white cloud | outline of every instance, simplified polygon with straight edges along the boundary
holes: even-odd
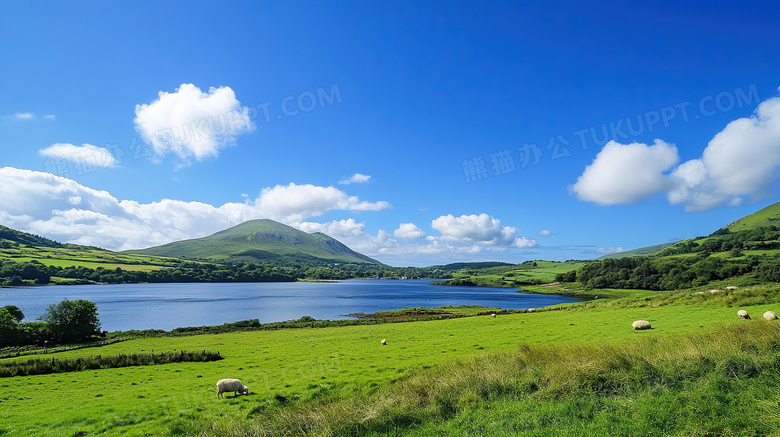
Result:
[[[432,221],[432,227],[440,232],[444,241],[464,242],[495,246],[504,246],[515,245],[519,247],[532,247],[536,245],[536,241],[517,238],[520,229],[514,227],[501,225],[499,220],[483,213],[479,215],[463,215],[455,218],[452,214],[442,216]]]
[[[24,112],[22,113],[17,113],[15,114],[15,118],[21,120],[31,120],[36,118],[34,114],[29,112]]]
[[[520,237],[515,240],[514,245],[515,246],[519,248],[530,248],[535,247],[537,246],[537,242],[535,240],[526,238],[524,237]]]
[[[241,105],[231,87],[209,88],[207,94],[194,85],[184,83],[173,93],[160,91],[158,99],[148,104],[136,105],[135,110],[136,117],[134,121],[136,129],[146,143],[151,144],[159,156],[172,152],[185,162],[189,162],[189,158],[200,160],[217,156],[222,148],[233,144],[238,135],[254,130],[255,126],[250,119],[248,108]]]
[[[741,204],[744,197],[760,197],[773,194],[780,166],[780,96],[761,102],[752,116],[732,121],[708,143],[700,158],[689,160],[672,169],[677,159],[677,149],[659,140],[652,147],[641,144],[621,145],[613,141],[606,145],[571,188],[579,199],[605,205],[632,203],[652,193],[666,193],[668,200],[671,204],[683,204],[685,211],[703,211],[724,205],[733,206]],[[670,174],[664,174],[671,168]]]
[[[81,163],[101,168],[105,168],[116,167],[119,163],[117,159],[106,149],[85,143],[80,146],[66,143],[56,143],[44,149],[39,150],[39,154],[46,157],[65,160],[76,163]]]
[[[310,233],[320,232],[340,240],[345,239],[351,239],[357,237],[362,237],[365,233],[365,223],[361,222],[359,223],[353,219],[349,218],[344,220],[335,220],[328,223],[306,222],[297,223],[294,226],[301,230]]]
[[[545,229],[538,232],[537,235],[542,237],[546,237],[551,235],[551,231]]]
[[[577,194],[578,199],[605,205],[626,204],[635,202],[649,195],[666,190],[670,184],[664,172],[670,169],[679,159],[676,147],[656,139],[653,146],[639,143],[625,145],[612,141],[606,144],[570,190]]]
[[[398,238],[409,239],[416,239],[420,238],[425,237],[425,232],[423,231],[413,223],[401,223],[398,229],[393,232],[393,235]]]
[[[184,239],[202,237],[248,220],[259,218],[270,218],[289,224],[333,210],[364,211],[377,210],[387,206],[386,202],[363,202],[334,188],[292,184],[264,189],[254,201],[241,203],[226,203],[217,207],[200,202],[189,202],[167,199],[149,203],[117,199],[107,192],[93,189],[79,184],[73,180],[41,172],[6,167],[0,169],[0,223],[10,227],[56,239],[60,241],[97,246],[118,250],[147,247]],[[341,224],[341,234],[349,234],[348,229],[362,227],[351,219]],[[280,193],[296,200],[289,203]],[[337,229],[333,224],[328,231]]]
[[[55,121],[56,119],[56,115],[52,114],[48,114],[43,117],[46,120]]]
[[[350,177],[350,178],[339,181],[339,184],[344,184],[346,185],[354,183],[369,183],[371,176],[358,173],[357,173]]]
[[[615,247],[600,247],[595,250],[595,254],[602,256],[617,253],[623,252],[625,251],[622,246],[617,246]]]
[[[318,216],[335,209],[353,211],[376,211],[388,208],[390,203],[382,201],[372,203],[359,200],[357,196],[349,196],[339,189],[332,187],[325,187],[310,185],[299,185],[291,183],[285,186],[281,185],[270,188],[265,188],[256,202],[257,206],[272,218],[299,221],[306,217]]]
[[[753,116],[732,121],[709,142],[700,159],[688,161],[679,167],[674,173],[676,185],[669,195],[669,201],[674,204],[683,203],[686,210],[704,210],[719,206],[724,203],[731,205],[740,204],[743,196],[760,196],[771,190],[778,175],[777,169],[780,165],[780,96],[762,102],[757,108]]]

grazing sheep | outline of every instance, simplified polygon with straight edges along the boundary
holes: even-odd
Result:
[[[772,311],[768,311],[763,314],[764,319],[769,321],[776,320],[777,320],[777,315]]]
[[[711,290],[708,291],[712,294],[723,293],[725,292],[723,290],[715,289],[713,289]]]
[[[495,312],[494,314],[493,312],[491,315],[492,318],[495,318],[496,316]]]
[[[234,395],[235,397],[240,392],[247,395],[249,394],[249,387],[244,386],[238,379],[222,379],[217,382],[215,386],[217,393],[217,398],[224,397],[221,395],[225,392],[235,392]]]
[[[635,330],[640,330],[651,329],[651,325],[648,321],[642,320],[637,320],[632,323],[632,328]]]
[[[748,311],[743,310],[739,310],[737,314],[740,319],[750,319],[750,317],[747,312]]]
[[[381,343],[383,346],[387,345],[387,343],[386,339],[382,339],[381,342]]]
[[[530,308],[526,310],[527,313],[531,313],[535,312],[535,309],[534,308]]]
[[[727,286],[726,289],[729,290],[736,290],[739,288],[736,286]]]

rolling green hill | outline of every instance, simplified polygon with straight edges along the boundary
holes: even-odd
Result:
[[[758,211],[735,221],[726,226],[730,232],[734,232],[755,229],[764,226],[780,226],[780,202],[777,202]]]
[[[20,244],[31,246],[60,248],[66,246],[62,244],[47,238],[19,231],[0,225],[0,247],[4,248]]]
[[[175,242],[140,250],[127,251],[123,253],[130,253],[196,259],[250,261],[274,259],[287,259],[299,261],[323,261],[341,263],[374,264],[381,265],[380,262],[352,250],[338,241],[322,233],[314,233],[310,234],[268,219],[261,219],[246,222],[206,237]]]
[[[731,232],[737,232],[747,230],[751,230],[766,226],[780,226],[780,201],[758,211],[735,221],[720,229],[727,229]],[[679,242],[669,242],[603,256],[597,259],[618,259],[628,257],[647,255],[658,253],[665,249],[678,243]]]

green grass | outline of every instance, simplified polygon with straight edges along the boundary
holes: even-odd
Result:
[[[222,434],[226,430],[253,429],[259,433],[264,426],[326,426],[320,435],[348,435],[352,428],[383,435],[382,431],[398,425],[402,435],[475,435],[465,430],[505,426],[507,431],[521,429],[516,413],[543,435],[554,427],[553,417],[580,405],[593,410],[593,418],[578,426],[573,416],[562,416],[560,424],[573,436],[577,430],[591,429],[599,435],[612,420],[629,425],[644,410],[649,421],[652,403],[643,396],[653,394],[671,408],[682,396],[717,395],[708,378],[682,392],[676,386],[659,388],[643,383],[617,395],[597,390],[590,392],[588,381],[632,379],[638,362],[637,342],[649,342],[648,362],[662,374],[675,374],[666,363],[678,362],[681,357],[670,344],[708,344],[703,340],[720,341],[728,325],[764,325],[761,320],[743,321],[736,318],[736,309],[746,308],[755,318],[768,309],[778,310],[778,287],[758,286],[725,294],[651,293],[645,297],[605,301],[593,301],[556,310],[542,310],[532,313],[473,317],[435,321],[312,329],[294,329],[132,340],[102,347],[58,353],[61,358],[186,350],[218,351],[224,359],[216,362],[168,364],[0,379],[0,431],[12,435],[73,435],[79,432],[106,435]],[[214,382],[225,377],[236,377],[251,388],[252,395],[216,400]],[[552,372],[556,359],[563,359],[580,387],[567,393],[557,382],[561,375]],[[750,399],[740,400],[753,411],[750,421],[775,420]],[[459,387],[459,379],[494,382],[492,388],[475,396],[475,386]],[[740,341],[749,344],[749,334],[727,335],[720,350],[727,351]],[[612,355],[627,357],[629,365],[615,368],[626,373],[608,374]],[[518,367],[530,354],[551,357],[544,366],[536,364]],[[648,319],[655,329],[639,332],[631,330],[632,320]],[[414,408],[416,398],[406,398],[426,386],[428,402]],[[678,435],[687,435],[687,422],[672,424]],[[763,367],[768,358],[762,353],[750,358]],[[721,429],[727,419],[711,419],[706,422]],[[709,359],[718,364],[730,357],[713,354]],[[727,378],[728,388],[743,388]],[[638,403],[644,408],[639,413],[630,407]],[[286,405],[276,399],[277,395],[290,400]],[[532,382],[541,388],[529,392]],[[775,395],[766,399],[778,405]],[[497,372],[508,365],[504,376]],[[517,384],[506,375],[516,375]],[[761,391],[763,386],[745,388]],[[379,344],[386,337],[388,346]]]
[[[763,226],[768,226],[772,225],[776,226],[780,226],[780,202],[777,202],[762,209],[754,213],[744,217],[728,225],[727,226],[731,232],[735,232],[743,230],[754,229]]]
[[[34,247],[20,244],[13,248],[0,248],[0,260],[8,260],[16,262],[23,262],[36,261],[46,265],[65,267],[71,266],[93,268],[102,267],[106,269],[114,270],[118,267],[123,270],[132,271],[142,270],[147,271],[171,267],[175,265],[178,260],[164,257],[132,254],[124,254],[94,249],[76,249],[69,247]]]

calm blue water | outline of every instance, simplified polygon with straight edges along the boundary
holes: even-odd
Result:
[[[349,280],[330,283],[228,283],[84,285],[0,289],[0,306],[17,305],[25,315],[25,322],[36,320],[50,304],[55,304],[66,298],[70,300],[87,299],[97,304],[102,329],[109,331],[137,329],[159,329],[170,330],[177,327],[211,325],[257,318],[263,323],[295,319],[305,316],[330,320],[350,318],[347,314],[360,312],[367,313],[413,307],[435,307],[449,305],[477,305],[510,309],[534,308],[566,302],[575,302],[579,299],[562,296],[515,293],[513,289],[480,287],[451,287],[431,285],[429,280]]]

